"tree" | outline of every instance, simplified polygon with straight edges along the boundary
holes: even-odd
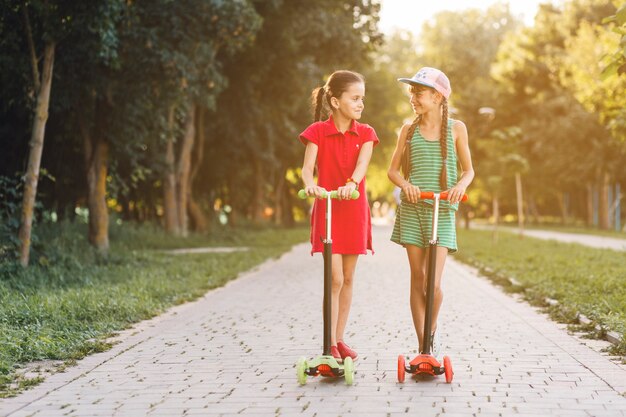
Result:
[[[119,57],[120,39],[120,28],[128,5],[122,0],[107,1],[100,0],[92,3],[73,3],[71,19],[67,19],[68,26],[60,43],[57,69],[59,92],[54,98],[53,103],[55,109],[67,124],[71,126],[68,136],[80,146],[83,158],[83,174],[85,179],[87,208],[89,212],[88,240],[101,255],[107,255],[109,247],[108,225],[109,221],[106,195],[111,147],[114,142],[110,127],[115,124],[116,77],[122,69]]]
[[[201,114],[207,109],[214,109],[217,97],[226,86],[227,80],[222,71],[221,53],[230,54],[250,44],[260,24],[260,20],[250,2],[225,2],[210,0],[189,0],[176,2],[162,1],[138,4],[133,11],[134,25],[128,33],[129,47],[125,55],[135,75],[134,82],[144,87],[144,93],[148,98],[141,101],[159,102],[155,107],[156,117],[165,122],[148,131],[155,135],[163,128],[166,132],[164,144],[155,144],[164,150],[163,201],[165,229],[175,234],[187,235],[189,202],[191,201],[191,156],[197,134],[205,133],[196,131],[196,116]],[[135,56],[141,56],[142,60],[132,61]]]
[[[309,1],[304,9],[300,2],[279,2],[255,6],[263,21],[263,25],[252,48],[247,49],[226,60],[225,73],[229,80],[229,86],[218,99],[216,112],[209,112],[207,119],[207,162],[198,175],[206,180],[203,185],[205,197],[227,203],[234,208],[230,218],[245,217],[256,223],[272,219],[276,222],[293,222],[291,202],[295,193],[298,168],[302,162],[303,149],[296,136],[311,122],[310,91],[324,83],[324,76],[337,69],[346,68],[359,69],[367,60],[367,52],[377,45],[380,37],[375,26],[379,6],[367,1],[336,2],[329,0]]]
[[[27,169],[24,175],[24,187],[19,234],[20,245],[19,258],[21,264],[27,267],[29,260],[34,209],[40,170],[40,166],[50,99],[55,51],[56,34],[54,7],[45,2],[33,2],[30,8],[28,2],[18,1],[4,3],[0,23],[0,30],[3,40],[0,45],[3,56],[7,56],[10,64],[3,68],[3,73],[16,77],[16,70],[26,71],[26,62],[31,67],[26,73],[31,75],[28,89],[14,90],[11,98],[6,97],[10,107],[12,102],[19,102],[32,112]],[[43,54],[43,62],[40,63],[40,54]],[[7,79],[3,79],[3,85],[7,85]],[[25,55],[22,50],[28,51]]]
[[[620,153],[610,152],[614,147],[605,123],[597,112],[597,107],[581,101],[585,91],[590,92],[596,97],[595,105],[610,103],[605,97],[610,96],[597,89],[599,71],[588,71],[596,66],[603,42],[598,42],[598,37],[586,28],[597,24],[612,8],[611,2],[600,0],[580,0],[565,3],[561,9],[547,4],[541,6],[533,27],[525,28],[507,39],[500,49],[493,73],[502,90],[498,120],[505,126],[518,126],[522,128],[525,153],[534,174],[530,178],[531,199],[545,195],[555,195],[563,216],[568,215],[565,203],[570,193],[582,198],[592,195],[583,187],[588,178],[597,183],[601,182]],[[591,74],[585,80],[581,73]],[[578,51],[585,48],[584,54]]]
[[[620,4],[615,14],[607,17],[602,22],[606,24],[614,24],[612,31],[621,36],[619,45],[610,56],[608,60],[608,64],[602,72],[602,77],[605,78],[626,75],[626,4],[623,0],[615,3]]]
[[[401,77],[412,76],[417,70],[421,62],[417,53],[418,37],[407,31],[396,31],[385,38],[383,46],[372,53],[372,64],[367,66],[364,71],[366,78],[366,100],[363,121],[374,127],[381,141],[373,153],[367,176],[368,192],[374,200],[387,200],[391,201],[393,185],[388,179],[386,174],[396,143],[396,138],[403,123],[412,120],[414,115],[410,106],[406,85],[396,81]]]
[[[24,29],[29,49],[31,63],[32,67],[34,91],[37,97],[31,136],[28,165],[24,180],[24,189],[22,209],[22,216],[19,237],[21,243],[20,252],[20,262],[25,268],[29,262],[33,216],[42,153],[43,149],[46,123],[48,116],[55,50],[55,41],[47,38],[44,43],[43,61],[41,75],[39,73],[39,66],[35,44],[33,38],[33,33],[30,23],[29,11],[26,4],[22,4],[21,9],[24,21]],[[45,15],[49,13],[46,3],[42,7],[42,13]]]
[[[521,129],[517,128],[508,128],[510,129],[497,130],[492,133],[487,140],[480,142],[476,145],[477,149],[489,154],[489,158],[487,158],[483,161],[481,166],[482,178],[491,194],[492,202],[492,214],[494,221],[494,240],[496,240],[497,232],[500,216],[500,199],[503,194],[510,193],[511,178],[515,178],[517,182],[521,182],[521,174],[528,172],[528,163],[520,151]]]

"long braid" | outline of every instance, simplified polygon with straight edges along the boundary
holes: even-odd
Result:
[[[314,110],[314,121],[318,121],[321,120],[321,113],[323,105],[323,98],[326,92],[325,87],[319,87],[313,90],[312,97],[312,103]]]
[[[440,131],[440,143],[442,159],[442,168],[440,176],[440,186],[442,191],[446,190],[448,189],[447,172],[448,144],[447,145],[448,129],[448,104],[446,99],[444,98],[442,102],[442,119]]]
[[[410,157],[410,142],[413,136],[415,130],[419,124],[421,120],[421,115],[418,115],[413,121],[408,129],[407,134],[405,141],[405,146],[403,151],[401,165],[405,180],[408,180],[410,175],[411,168]]]

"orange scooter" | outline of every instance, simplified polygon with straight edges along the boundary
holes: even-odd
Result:
[[[453,371],[451,361],[448,356],[443,356],[443,363],[441,363],[430,353],[431,339],[431,325],[433,309],[436,260],[436,248],[438,244],[438,226],[439,206],[440,200],[447,200],[448,196],[447,192],[438,193],[428,192],[421,192],[419,199],[433,199],[433,223],[431,238],[429,241],[429,252],[427,285],[424,330],[423,351],[406,365],[405,357],[402,355],[398,355],[397,372],[397,377],[399,382],[404,382],[406,372],[413,374],[429,374],[434,376],[444,374],[447,383],[451,383],[453,376]],[[461,201],[467,201],[467,195],[464,195]]]

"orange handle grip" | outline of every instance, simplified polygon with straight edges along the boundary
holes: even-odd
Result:
[[[422,199],[434,199],[434,192],[420,192],[420,194],[419,198]],[[443,192],[441,193],[440,194],[440,199],[443,200],[448,200],[448,194],[447,192]],[[466,202],[468,198],[467,194],[464,194],[461,200],[462,202]]]

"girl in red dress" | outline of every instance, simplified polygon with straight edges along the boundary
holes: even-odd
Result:
[[[301,133],[299,139],[306,146],[302,174],[306,193],[310,196],[321,197],[326,190],[338,190],[339,200],[332,205],[333,252],[332,257],[332,306],[331,329],[331,354],[340,361],[349,355],[354,361],[358,354],[344,342],[344,334],[352,299],[354,272],[359,254],[366,254],[368,249],[373,253],[371,231],[371,216],[366,194],[365,176],[374,147],[379,141],[374,129],[368,125],[357,122],[364,108],[365,88],[364,77],[358,73],[343,70],[332,73],[324,86],[313,90],[313,104],[315,111],[315,121]],[[311,233],[312,253],[323,252],[322,240],[325,236],[325,200],[315,199],[311,219]],[[326,105],[330,110],[328,119],[321,121],[322,110]],[[349,196],[357,188],[361,196],[356,200],[350,200]],[[316,163],[318,174],[317,185],[313,176]]]

